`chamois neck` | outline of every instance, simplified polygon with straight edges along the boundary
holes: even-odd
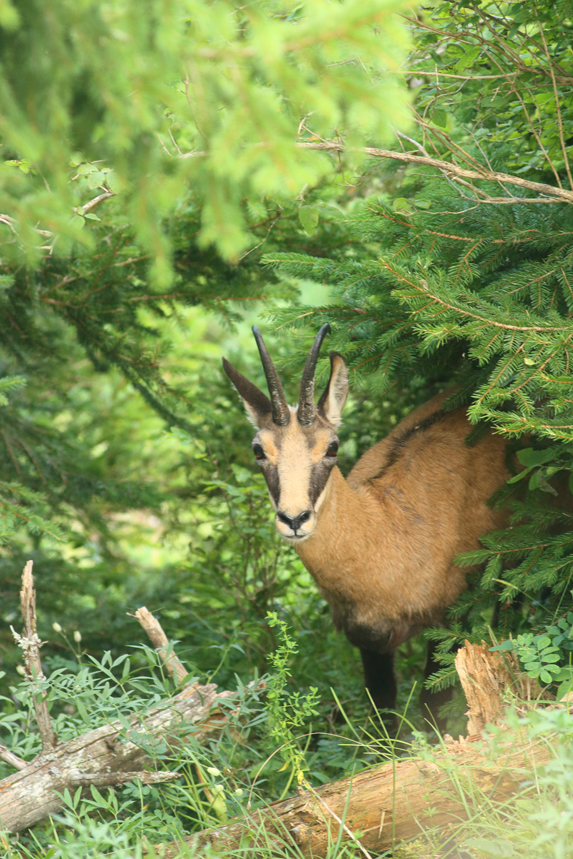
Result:
[[[354,569],[360,552],[364,550],[364,546],[358,547],[357,543],[363,544],[365,537],[368,541],[368,530],[363,528],[364,520],[370,518],[373,502],[368,493],[363,490],[353,490],[343,476],[338,467],[334,467],[326,487],[324,500],[318,512],[316,528],[312,536],[295,547],[299,556],[316,581],[321,590],[340,590],[347,595],[349,590],[349,570]],[[378,509],[375,514],[379,523],[382,510]],[[360,531],[362,539],[356,540]]]

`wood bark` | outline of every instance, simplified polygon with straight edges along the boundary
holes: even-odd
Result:
[[[508,799],[537,766],[547,763],[551,758],[550,744],[508,743],[502,754],[490,755],[485,739],[476,736],[487,722],[500,721],[503,711],[505,691],[511,687],[522,692],[530,681],[510,668],[500,654],[491,652],[484,646],[471,645],[467,642],[457,655],[456,664],[468,703],[469,726],[473,736],[455,741],[450,738],[435,753],[433,760],[398,760],[316,789],[300,791],[299,795],[272,804],[228,824],[187,837],[187,844],[212,845],[223,855],[248,840],[252,846],[275,840],[278,844],[291,843],[305,856],[324,857],[344,824],[343,841],[353,841],[363,854],[391,849],[400,842],[418,837],[427,829],[444,828],[465,818],[476,791],[482,791],[494,801]],[[180,846],[172,843],[165,854],[165,859],[172,859],[180,854]],[[528,698],[534,698],[537,691],[530,688]]]
[[[467,737],[480,736],[486,724],[497,723],[502,719],[508,693],[512,692],[519,700],[526,702],[541,700],[549,697],[536,681],[520,671],[518,661],[513,653],[492,652],[485,644],[475,645],[467,641],[464,647],[458,650],[455,660],[455,665],[468,705],[466,713],[468,717]]]
[[[63,805],[60,795],[67,788],[72,792],[79,786],[95,785],[99,787],[123,783],[138,778],[149,783],[168,780],[177,776],[171,773],[142,771],[153,764],[148,753],[149,749],[162,740],[174,749],[191,734],[200,741],[209,733],[220,728],[228,719],[218,707],[217,703],[235,694],[227,691],[219,692],[214,684],[209,685],[184,689],[168,703],[152,710],[144,717],[135,714],[130,720],[130,730],[126,732],[119,721],[108,724],[58,745],[47,754],[43,753],[16,773],[0,781],[0,829],[16,832],[31,826],[49,814],[59,811]]]

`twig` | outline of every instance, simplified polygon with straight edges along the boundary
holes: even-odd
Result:
[[[18,770],[22,770],[28,765],[27,762],[20,758],[8,749],[4,744],[0,743],[0,759],[4,760],[8,764]]]
[[[19,647],[23,650],[26,675],[31,683],[46,680],[42,670],[39,650],[42,643],[37,634],[35,592],[32,571],[33,563],[30,559],[26,564],[22,576],[22,588],[20,594],[21,609],[24,621],[25,634],[21,636],[12,628],[12,632]],[[44,691],[33,695],[36,720],[42,743],[42,753],[46,754],[56,747],[58,741],[52,726]]]
[[[556,80],[555,75],[543,29],[538,13],[536,4],[534,4],[535,11],[539,28],[540,35],[543,43],[544,51],[548,61],[551,77],[555,103],[556,109],[560,143],[569,182],[570,188],[573,189],[573,178],[570,167],[565,140],[563,125]]]
[[[104,787],[124,784],[132,781],[138,779],[144,784],[155,784],[170,781],[181,776],[176,772],[162,772],[134,771],[136,772],[78,773],[70,776],[68,783],[69,787],[82,787],[87,786]]]
[[[413,163],[437,168],[448,177],[457,177],[511,184],[546,195],[547,199],[535,199],[519,198],[516,202],[524,203],[557,202],[563,201],[573,203],[573,191],[562,188],[528,180],[519,177],[482,168],[478,170],[467,169],[450,162],[441,159],[376,148],[366,147],[360,150],[371,157],[380,157],[400,161],[404,163]],[[298,148],[337,152],[342,152],[346,149],[343,144],[330,141],[321,142],[315,141],[301,141],[296,143]],[[182,158],[205,157],[209,154],[205,151],[195,151],[183,154]]]
[[[177,684],[182,684],[189,673],[183,665],[170,647],[169,641],[162,628],[159,622],[149,610],[145,606],[138,609],[133,616],[136,618],[147,634],[153,645],[158,652],[161,659],[169,675],[176,680]]]
[[[116,194],[110,190],[107,190],[91,200],[83,206],[81,208],[84,215],[88,212],[101,202],[114,196]]]

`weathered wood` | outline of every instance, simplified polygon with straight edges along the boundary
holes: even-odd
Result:
[[[47,754],[42,754],[18,772],[0,781],[0,829],[16,832],[29,827],[49,814],[60,810],[63,804],[59,795],[65,790],[92,784],[99,786],[122,783],[137,778],[151,782],[163,781],[175,776],[170,773],[141,772],[145,768],[153,765],[148,755],[149,747],[163,740],[173,749],[191,734],[199,740],[226,723],[228,717],[217,707],[217,703],[235,694],[227,691],[219,692],[213,683],[202,687],[184,689],[169,702],[153,709],[144,717],[135,714],[130,720],[130,731],[126,732],[118,720],[58,745]]]
[[[467,641],[464,647],[458,650],[455,660],[455,665],[468,705],[467,714],[468,718],[467,737],[479,736],[486,724],[497,723],[502,715],[507,703],[507,695],[510,691],[522,701],[535,701],[549,697],[536,681],[520,671],[518,661],[512,653],[491,652],[485,644],[475,645]]]
[[[187,838],[187,844],[212,844],[221,855],[236,848],[247,839],[253,847],[274,841],[295,844],[303,856],[324,857],[330,842],[338,837],[339,825],[334,815],[344,821],[346,827],[367,851],[389,850],[402,841],[420,836],[425,829],[459,823],[466,815],[467,805],[453,787],[450,771],[454,767],[457,785],[472,784],[472,790],[480,789],[494,800],[503,800],[512,795],[534,767],[547,762],[552,754],[546,745],[516,749],[493,761],[488,759],[481,744],[450,741],[433,762],[422,760],[399,760],[322,787],[279,802],[225,825]],[[173,859],[179,855],[179,846],[174,844],[165,852],[165,859]],[[350,841],[346,832],[342,840]]]
[[[22,649],[24,657],[24,665],[27,678],[33,683],[45,680],[41,664],[40,653],[41,642],[37,634],[36,611],[36,597],[32,572],[33,563],[30,559],[26,564],[22,576],[22,586],[20,594],[21,609],[24,622],[24,633],[21,637],[12,627],[12,632],[18,645]],[[43,752],[48,752],[57,745],[57,738],[52,726],[44,692],[39,692],[34,695],[34,709],[39,732],[42,742]]]
[[[12,752],[2,743],[0,743],[0,759],[4,760],[7,763],[12,767],[18,770],[22,770],[27,766],[27,762],[20,758]]]

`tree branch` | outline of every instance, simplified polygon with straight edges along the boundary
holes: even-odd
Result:
[[[175,679],[178,685],[182,684],[188,675],[188,672],[170,647],[169,641],[162,628],[159,622],[147,608],[144,606],[135,611],[135,615],[129,615],[136,618],[147,634],[158,653],[167,671],[171,677]]]
[[[519,177],[486,169],[476,170],[467,169],[441,159],[377,148],[366,147],[362,150],[366,155],[400,161],[404,163],[418,164],[437,168],[447,176],[498,182],[514,185],[546,195],[551,198],[557,197],[565,202],[573,203],[573,191],[546,184],[523,179]],[[323,142],[305,141],[296,143],[298,148],[338,152],[343,152],[345,149],[344,145],[334,142]]]
[[[4,744],[0,743],[0,759],[4,760],[8,764],[18,770],[22,770],[27,766],[27,762],[20,758],[8,749]]]
[[[110,190],[106,190],[106,191],[89,201],[85,205],[81,207],[81,210],[84,215],[93,209],[97,205],[105,200],[115,196],[115,193]]]
[[[179,777],[181,773],[165,771],[158,772],[148,771],[134,771],[132,772],[109,772],[79,773],[70,775],[68,785],[70,788],[94,786],[99,788],[119,785],[131,782],[137,779],[147,785],[167,782],[175,779]]]

